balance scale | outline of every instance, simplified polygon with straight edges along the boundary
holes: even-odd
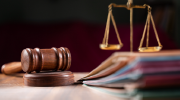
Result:
[[[147,8],[148,13],[146,23],[144,29],[144,30],[140,44],[139,49],[138,47],[139,52],[156,52],[161,50],[162,48],[162,46],[159,39],[158,35],[153,18],[151,12],[151,7],[149,5],[145,4],[143,6],[137,5],[133,5],[133,0],[128,0],[127,5],[118,5],[114,3],[112,3],[108,6],[109,10],[107,20],[105,32],[104,37],[102,43],[101,45],[100,43],[100,48],[103,50],[119,50],[123,47],[123,43],[121,41],[118,30],[117,29],[116,23],[114,19],[114,17],[112,13],[112,7],[118,7],[127,8],[127,10],[130,10],[130,51],[133,52],[133,8],[139,8],[143,9]],[[110,23],[110,19],[111,19],[116,33],[119,44],[108,44],[109,35]],[[149,34],[150,24],[150,20],[152,23],[153,27],[156,37],[158,44],[158,46],[150,47],[149,46]],[[146,32],[147,32],[147,34],[146,47],[142,47],[142,46]]]

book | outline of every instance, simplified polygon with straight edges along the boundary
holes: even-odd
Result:
[[[179,86],[180,84],[179,79],[180,81],[180,51],[178,50],[175,50],[171,51],[164,51],[152,53],[142,53],[134,52],[136,53],[122,52],[117,52],[113,54],[106,60],[102,63],[95,69],[86,76],[79,80],[84,82],[83,83],[87,85],[100,86],[118,88],[125,87],[130,89],[139,88],[149,88],[162,87],[175,86]]]
[[[103,62],[96,68],[89,73],[89,74],[79,80],[87,80],[88,78],[89,77],[93,75],[95,75],[104,70],[110,67],[111,65],[116,63],[117,62],[123,62],[123,61],[127,63],[126,65],[132,62],[133,60],[138,58],[139,57],[156,57],[160,56],[158,57],[169,56],[176,56],[180,55],[180,50],[168,50],[164,51],[151,53],[145,53],[133,52],[135,53],[127,52],[116,52],[114,53],[108,58]],[[121,68],[125,67],[123,66],[123,64]]]
[[[82,82],[86,87],[111,95],[116,96],[123,100],[180,100],[180,50],[168,50],[166,51],[157,52],[151,53],[145,53],[133,52],[135,53],[127,52],[116,52],[113,54],[87,75],[79,80],[79,82]]]

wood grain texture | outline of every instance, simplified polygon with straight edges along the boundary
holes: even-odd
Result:
[[[48,87],[32,87],[24,86],[23,81],[23,74],[9,75],[0,74],[0,100],[123,100],[123,99],[103,93],[100,92],[86,87],[81,84],[74,85],[68,86]],[[75,79],[76,80],[77,80],[81,78],[87,74],[88,73],[74,73]]]

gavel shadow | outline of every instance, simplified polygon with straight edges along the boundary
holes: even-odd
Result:
[[[20,73],[16,74],[11,74],[6,76],[11,76],[21,78],[23,78],[23,75],[26,73]]]

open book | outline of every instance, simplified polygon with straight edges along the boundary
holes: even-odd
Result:
[[[133,52],[135,53],[127,52],[116,52],[103,62],[96,68],[87,75],[79,80],[80,81],[87,85],[98,86],[108,87],[119,88],[135,89],[136,88],[144,88],[165,87],[172,87],[180,86],[180,50],[169,50],[165,51],[150,53],[145,53]]]

